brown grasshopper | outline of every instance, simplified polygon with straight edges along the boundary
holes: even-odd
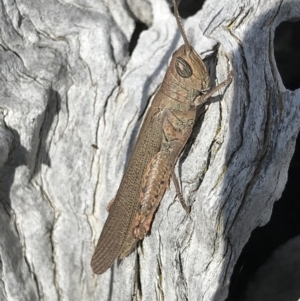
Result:
[[[177,194],[184,208],[189,212],[189,208],[185,204],[174,171],[174,167],[181,152],[191,134],[196,117],[196,107],[203,105],[209,97],[213,95],[216,91],[230,83],[232,76],[231,72],[227,79],[209,92],[209,75],[203,61],[189,43],[185,34],[179,15],[176,0],[173,0],[175,17],[185,43],[174,53],[165,77],[148,110],[138,135],[134,149],[116,196],[108,205],[109,214],[104,226],[91,261],[92,270],[97,274],[102,274],[112,265],[116,258],[124,258],[130,253],[137,241],[143,239],[150,229],[151,223],[158,206],[168,186],[171,178],[174,182]]]

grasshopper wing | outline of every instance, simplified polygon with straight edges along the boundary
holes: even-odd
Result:
[[[95,274],[102,274],[110,267],[118,256],[123,257],[129,255],[125,249],[130,249],[128,245],[128,238],[131,233],[134,220],[140,205],[140,198],[142,179],[148,164],[151,160],[160,150],[162,138],[162,124],[163,116],[160,109],[151,107],[147,114],[140,131],[130,160],[114,201],[109,209],[109,214],[97,244],[96,249],[92,257],[91,266]],[[133,245],[137,241],[133,239],[129,243]]]

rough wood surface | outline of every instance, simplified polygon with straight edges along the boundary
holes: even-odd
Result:
[[[188,217],[175,197],[173,184],[164,198],[154,220],[151,233],[130,256],[101,276],[92,275],[90,259],[107,214],[105,210],[107,204],[116,192],[148,101],[162,80],[172,53],[182,42],[173,16],[166,0],[130,1],[121,0],[71,1],[0,0],[0,195],[1,201],[0,280],[0,300],[21,300],[213,300],[220,301],[226,298],[231,274],[238,256],[254,228],[268,222],[273,204],[280,196],[286,183],[287,171],[300,125],[300,93],[286,90],[281,81],[273,55],[274,30],[280,22],[300,16],[300,1],[257,1],[207,0],[202,10],[183,23],[191,43],[200,54],[216,45],[202,37],[199,26],[205,35],[220,43],[217,56],[213,56],[210,62],[213,83],[222,81],[230,70],[234,70],[234,80],[222,97],[216,96],[201,114],[193,135],[177,165],[176,172],[180,174],[185,199],[193,206]],[[135,26],[134,16],[149,25],[149,29],[142,33],[131,56],[128,52],[128,45]],[[216,72],[213,65],[217,58]]]

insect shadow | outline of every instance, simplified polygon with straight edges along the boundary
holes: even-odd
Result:
[[[61,106],[61,98],[58,92],[51,87],[50,88],[48,94],[49,95],[46,107],[44,111],[40,114],[37,117],[36,123],[37,125],[35,129],[31,145],[31,150],[30,155],[28,159],[28,166],[31,172],[30,181],[36,175],[40,172],[41,166],[43,163],[51,168],[51,160],[48,154],[48,150],[47,139],[55,116],[59,113]]]
[[[0,249],[5,250],[9,247],[11,255],[7,256],[3,255],[4,257],[0,259],[0,270],[2,270],[2,260],[5,260],[5,264],[11,266],[13,271],[18,271],[22,265],[24,259],[22,254],[23,250],[20,236],[18,232],[17,225],[13,226],[9,226],[13,220],[15,222],[15,214],[11,202],[11,191],[15,178],[15,174],[18,167],[23,166],[27,166],[31,174],[30,180],[40,169],[40,165],[43,164],[52,165],[46,149],[45,144],[49,131],[55,115],[58,113],[60,106],[60,99],[57,92],[51,89],[50,88],[47,104],[44,112],[39,117],[38,124],[41,124],[35,130],[35,138],[39,138],[39,142],[33,145],[33,149],[29,152],[21,143],[20,135],[17,130],[9,126],[3,120],[3,127],[6,137],[11,137],[9,145],[9,153],[7,158],[0,168],[0,217],[2,228],[2,234],[0,242]],[[34,300],[35,296],[32,296],[32,300]],[[31,161],[35,163],[30,165]]]

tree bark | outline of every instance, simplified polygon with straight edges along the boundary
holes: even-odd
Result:
[[[242,249],[253,229],[268,223],[274,202],[279,199],[286,183],[288,166],[291,159],[300,125],[300,91],[289,91],[283,86],[274,57],[273,41],[275,28],[283,21],[300,17],[300,1],[257,1],[207,0],[202,10],[184,22],[189,41],[199,53],[209,54],[208,63],[213,85],[223,81],[231,69],[234,74],[233,82],[210,101],[200,115],[192,136],[176,167],[186,202],[192,205],[191,213],[187,216],[176,198],[173,183],[166,193],[153,221],[151,234],[144,239],[133,253],[101,276],[94,275],[90,267],[90,260],[107,215],[106,206],[116,193],[149,100],[163,79],[171,54],[183,43],[169,6],[165,0],[132,1],[70,1],[0,0],[0,196],[1,200],[0,281],[0,300],[219,300],[225,300],[233,268]],[[150,28],[142,33],[131,56],[127,50],[135,25],[135,17],[146,23]],[[220,44],[217,54],[211,55],[215,40]],[[212,40],[203,37],[201,31]]]

